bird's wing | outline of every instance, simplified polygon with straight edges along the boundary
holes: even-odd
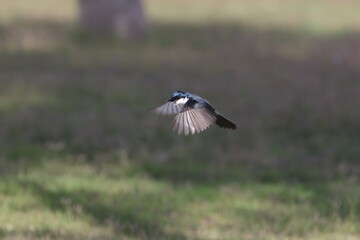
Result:
[[[215,115],[205,108],[189,108],[185,107],[184,111],[177,114],[173,122],[173,131],[177,131],[178,135],[183,134],[188,135],[189,133],[193,134],[198,133],[206,129],[213,123],[217,120]]]
[[[154,110],[155,112],[156,113],[160,115],[170,115],[179,113],[183,111],[184,109],[184,104],[176,104],[172,102],[167,102]]]

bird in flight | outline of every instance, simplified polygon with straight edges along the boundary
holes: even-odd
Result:
[[[183,134],[188,135],[189,133],[193,134],[198,133],[207,129],[210,125],[214,123],[223,128],[236,129],[236,125],[216,111],[214,107],[205,99],[195,94],[187,92],[179,91],[175,91],[167,102],[154,110],[156,114],[165,115],[171,115],[176,114],[176,115],[173,121],[173,131],[175,132],[177,130],[178,135]]]

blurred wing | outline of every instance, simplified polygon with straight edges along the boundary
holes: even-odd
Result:
[[[177,131],[178,135],[183,134],[188,135],[189,133],[193,134],[198,133],[206,129],[213,123],[216,121],[216,116],[215,116],[205,108],[199,109],[191,108],[189,108],[184,111],[177,114],[173,122],[173,131]]]
[[[180,113],[184,108],[184,104],[175,104],[172,102],[168,102],[159,107],[154,110],[155,112],[156,113],[160,115],[168,115]]]

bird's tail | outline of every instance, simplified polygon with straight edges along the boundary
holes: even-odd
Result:
[[[219,127],[232,129],[236,129],[236,124],[235,124],[223,116],[217,113],[216,116],[216,122],[215,122]]]

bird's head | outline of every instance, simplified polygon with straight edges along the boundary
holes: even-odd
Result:
[[[187,94],[185,92],[181,91],[175,91],[172,95],[170,99],[168,100],[171,102],[178,100],[178,99],[187,97]]]

